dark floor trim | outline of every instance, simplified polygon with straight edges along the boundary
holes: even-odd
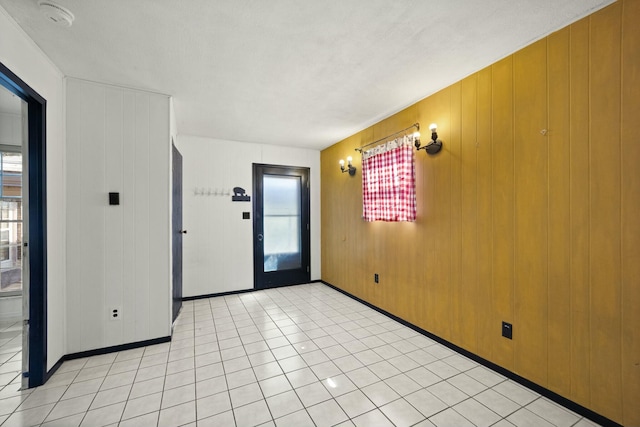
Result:
[[[86,357],[105,354],[137,348],[171,341],[171,337],[163,337],[154,339],[115,346],[92,350],[65,355],[60,358],[49,371],[46,372],[43,384],[47,382],[62,365],[64,361]]]
[[[244,289],[242,290],[229,291],[225,292],[208,294],[193,296],[183,297],[181,301],[189,301],[217,297],[231,295],[246,293],[255,291],[257,289]]]
[[[65,355],[61,360],[64,361],[99,355],[128,350],[147,346],[170,342],[172,338],[169,336],[153,339],[124,344],[108,347],[84,351]]]
[[[623,426],[595,412],[556,393],[543,387],[500,366],[462,348],[436,335],[406,321],[351,294],[325,281],[320,282],[337,291],[361,303],[435,341],[492,370],[524,386],[570,410],[587,418],[605,427],[623,427]]]
[[[293,284],[274,286],[263,288],[258,289],[254,288],[216,293],[184,297],[183,296],[182,301],[189,301],[217,297],[231,295],[239,294],[258,291],[268,289],[280,288],[284,287],[297,286],[305,284],[320,283],[325,283],[320,280],[312,280],[314,281],[307,282],[300,284]]]
[[[60,367],[63,363],[65,360],[65,355],[58,360],[50,370],[46,372],[45,377],[43,384],[47,382]]]

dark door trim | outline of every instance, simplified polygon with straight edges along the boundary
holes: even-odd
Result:
[[[253,210],[254,288],[259,289],[305,283],[310,282],[310,185],[309,178],[311,169],[304,167],[299,167],[259,164],[253,163]],[[263,233],[263,175],[296,176],[301,177],[301,215],[302,219],[301,228],[301,268],[289,270],[264,273],[264,262],[263,241],[257,237]]]
[[[183,235],[186,231],[182,229],[182,198],[183,194],[182,189],[182,155],[175,146],[172,140],[172,223],[172,256],[173,260],[172,295],[172,321],[176,320],[182,306],[182,273],[183,259],[182,255]]]
[[[29,366],[28,379],[29,387],[35,387],[43,384],[47,377],[47,264],[46,173],[46,100],[0,62],[0,84],[27,103],[28,107],[28,165],[29,241],[23,244],[28,245],[30,286],[29,291]]]

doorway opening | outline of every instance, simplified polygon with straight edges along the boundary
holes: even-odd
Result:
[[[309,168],[253,164],[254,194],[254,287],[258,289],[295,284],[309,283],[310,279],[310,207]]]
[[[182,206],[183,202],[182,181],[182,175],[183,156],[172,142],[172,258],[173,262],[172,269],[172,322],[175,322],[180,312],[182,305],[182,293],[183,245],[183,236],[187,231],[182,229]]]
[[[26,119],[26,103],[21,99],[4,88],[0,86],[0,387],[5,387],[11,384],[21,387],[22,383],[21,374],[23,370],[22,354],[23,346],[23,291],[23,245],[23,218],[22,189],[23,157],[22,152]]]
[[[0,113],[0,161],[0,317],[4,314],[11,316],[8,324],[0,321],[0,380],[2,386],[35,387],[45,383],[47,375],[47,346],[46,323],[47,314],[46,257],[46,100],[0,62]],[[12,299],[20,302],[21,310],[2,311],[4,302],[8,308]]]

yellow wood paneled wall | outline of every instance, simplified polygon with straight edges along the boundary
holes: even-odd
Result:
[[[622,0],[525,48],[322,152],[322,279],[623,425],[640,426],[640,24],[640,0]],[[414,223],[364,223],[361,218],[361,162],[353,149],[419,121],[423,127],[423,140],[428,138],[427,124],[435,121],[445,148],[437,156],[416,153],[418,220]],[[340,173],[337,160],[353,154],[358,171],[354,178]],[[513,341],[500,337],[502,320],[514,323]],[[374,284],[373,274],[380,274],[380,284]]]

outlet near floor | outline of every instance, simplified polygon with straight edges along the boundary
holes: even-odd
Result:
[[[109,309],[109,313],[108,313],[110,320],[120,320],[120,319],[122,315],[121,311],[122,311],[120,307],[113,307]]]
[[[509,339],[513,339],[512,338],[513,329],[512,324],[503,321],[502,324],[502,336]]]

